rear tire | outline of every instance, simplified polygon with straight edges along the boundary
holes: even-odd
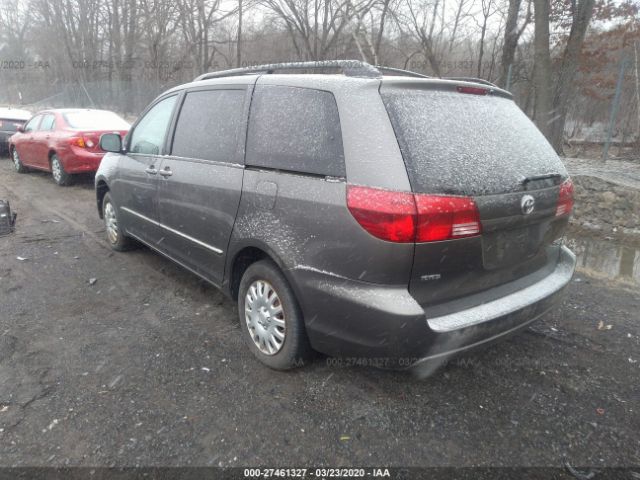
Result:
[[[238,305],[241,328],[245,342],[255,357],[268,367],[278,370],[286,370],[303,366],[312,358],[313,351],[310,346],[306,332],[303,316],[292,289],[278,267],[271,260],[261,260],[249,266],[241,279],[238,296]]]
[[[73,176],[65,172],[64,168],[61,161],[55,153],[51,157],[51,169],[53,178],[56,184],[60,186],[70,186],[73,182]]]
[[[24,165],[21,161],[18,153],[16,147],[12,148],[11,153],[12,158],[16,172],[21,174],[26,173],[28,172],[28,168],[24,166]]]
[[[119,224],[117,214],[117,209],[115,205],[112,201],[109,193],[106,193],[103,199],[102,206],[103,217],[105,225],[107,240],[112,249],[116,251],[126,251],[131,249],[134,245],[133,240],[125,235],[119,227]]]

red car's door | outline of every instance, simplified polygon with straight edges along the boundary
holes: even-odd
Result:
[[[43,116],[41,115],[36,115],[24,126],[24,132],[17,135],[13,142],[18,153],[21,161],[24,165],[31,166],[35,166],[33,159],[33,151],[34,135],[38,127]]]
[[[52,113],[45,113],[37,129],[33,134],[32,145],[32,157],[33,165],[45,169],[50,169],[48,153],[49,155],[49,146],[51,141],[51,137],[55,128],[55,115]]]

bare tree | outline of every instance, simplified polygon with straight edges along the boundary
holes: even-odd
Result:
[[[406,6],[408,10],[408,17],[407,26],[411,34],[418,42],[429,65],[436,76],[441,76],[440,62],[436,53],[435,48],[434,30],[438,11],[439,0],[406,0]]]
[[[510,69],[513,68],[517,46],[520,38],[525,29],[529,24],[531,20],[531,8],[532,4],[531,0],[527,0],[526,11],[526,15],[520,27],[518,25],[518,20],[522,4],[522,0],[509,0],[509,3],[505,27],[504,38],[501,61],[501,71],[498,83],[502,88],[506,87]]]
[[[569,106],[575,90],[573,86],[577,70],[584,38],[592,16],[595,0],[579,0],[572,3],[571,13],[572,19],[571,28],[567,42],[561,58],[553,101],[555,108],[553,115],[549,120],[550,124],[550,134],[549,138],[553,146],[558,153],[562,153],[563,147],[564,130]]]
[[[552,92],[550,48],[549,38],[550,16],[550,9],[549,0],[534,0],[535,14],[535,37],[534,41],[535,49],[534,83],[535,93],[535,110],[534,119],[537,126],[546,137],[550,139],[550,116],[552,108]]]

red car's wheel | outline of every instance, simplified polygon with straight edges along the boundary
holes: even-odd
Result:
[[[15,170],[19,173],[26,173],[28,170],[21,161],[18,153],[16,148],[14,147],[13,147],[11,152]]]
[[[56,183],[61,186],[67,186],[72,184],[73,179],[72,175],[65,172],[64,168],[57,155],[53,154],[51,158],[51,169],[53,178]]]

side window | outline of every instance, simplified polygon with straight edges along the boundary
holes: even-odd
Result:
[[[39,129],[40,130],[54,130],[55,124],[55,115],[51,114],[45,114],[40,124]]]
[[[136,153],[151,155],[156,155],[160,154],[164,142],[177,96],[175,95],[164,99],[153,106],[137,124],[131,136],[129,152]]]
[[[205,91],[195,91],[187,93],[177,121],[172,150],[172,155],[183,157],[226,162],[231,162],[235,161],[238,138],[243,121],[245,90],[207,90]]]
[[[42,115],[38,115],[34,117],[25,125],[24,131],[26,132],[30,132],[36,130],[41,119],[42,119]]]
[[[279,86],[256,86],[251,107],[247,144],[246,163],[250,165],[293,171],[324,175],[345,176],[344,157],[339,117],[335,99],[331,93],[313,89]]]

